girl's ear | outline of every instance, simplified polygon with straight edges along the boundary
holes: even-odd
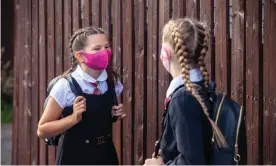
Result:
[[[76,52],[75,55],[74,55],[77,60],[82,63],[84,62],[84,59],[80,52]]]

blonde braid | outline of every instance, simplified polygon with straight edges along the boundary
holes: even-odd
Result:
[[[180,64],[182,68],[181,72],[183,77],[184,83],[188,90],[190,91],[190,82],[191,84],[189,77],[189,70],[190,68],[188,64],[188,53],[183,41],[181,34],[177,28],[173,28],[173,30],[172,34],[174,38],[175,48],[174,47],[177,56],[179,59]]]
[[[204,47],[204,49],[199,49],[201,50],[199,58],[196,51],[197,51],[200,45],[198,40],[202,38],[202,32],[201,34],[202,29],[197,27],[195,23],[189,19],[180,19],[173,21],[176,23],[169,26],[173,26],[171,34],[172,38],[172,43],[174,47],[175,52],[179,60],[179,62],[182,68],[181,72],[183,77],[185,86],[186,86],[188,91],[197,99],[201,106],[204,113],[208,119],[212,127],[215,139],[219,147],[228,147],[225,139],[221,132],[209,115],[208,109],[204,101],[204,98],[199,94],[200,88],[198,85],[191,83],[189,76],[189,72],[190,68],[189,65],[192,60],[197,60],[200,65],[202,74],[203,74],[206,87],[209,83],[209,78],[205,78],[209,75],[205,67],[204,60],[204,56],[206,55],[207,47]],[[205,41],[202,45],[208,45]],[[188,44],[190,43],[190,48],[185,44]],[[190,26],[192,28],[186,28]],[[205,40],[205,34],[204,37]]]
[[[208,88],[209,84],[209,74],[207,70],[206,66],[204,62],[204,59],[208,50],[208,34],[207,36],[206,31],[203,25],[199,23],[196,23],[196,28],[198,28],[199,37],[198,42],[198,48],[200,52],[200,57],[198,59],[198,65],[200,66],[200,70],[204,80],[205,87]]]

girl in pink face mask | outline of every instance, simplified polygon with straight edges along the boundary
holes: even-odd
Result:
[[[79,30],[74,33],[70,40],[71,62],[71,68],[63,74],[60,78],[54,85],[46,101],[46,106],[38,125],[37,135],[41,138],[47,138],[47,140],[58,139],[56,164],[61,165],[119,165],[115,148],[112,139],[112,123],[119,119],[123,119],[126,115],[123,110],[123,105],[117,103],[117,97],[121,94],[123,87],[117,77],[117,74],[110,68],[110,64],[112,57],[112,53],[107,36],[101,28],[88,27]]]

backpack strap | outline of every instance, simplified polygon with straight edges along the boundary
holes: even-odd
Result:
[[[214,82],[210,82],[208,89],[208,94],[211,101],[214,102],[216,97],[216,83]]]
[[[79,96],[83,94],[83,92],[80,86],[75,79],[76,78],[73,78],[71,74],[69,75],[68,75],[66,79],[68,80],[71,91],[77,96]]]
[[[112,93],[112,97],[113,103],[115,106],[118,106],[118,101],[116,92],[115,88],[115,84],[112,78],[108,78],[107,82],[108,86],[108,89],[111,89]],[[118,117],[117,116],[113,116],[112,118],[112,122],[116,122],[118,119]]]

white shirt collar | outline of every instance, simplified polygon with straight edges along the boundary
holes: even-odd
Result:
[[[88,74],[82,70],[82,68],[78,65],[75,71],[73,71],[77,74],[81,76],[81,78],[91,83],[106,81],[108,77],[106,70],[103,70],[98,78],[96,79],[92,77]]]
[[[171,82],[167,91],[166,96],[167,97],[169,97],[174,90],[185,83],[184,82],[182,75],[178,75],[180,76],[175,77]]]
[[[166,96],[167,97],[168,97],[173,93],[175,89],[184,84],[184,81],[182,75],[178,75],[180,76],[175,77],[171,82],[167,91]],[[199,82],[203,80],[201,79],[203,79],[201,74],[200,69],[196,68],[194,69],[193,69],[189,71],[190,77],[191,82]]]

